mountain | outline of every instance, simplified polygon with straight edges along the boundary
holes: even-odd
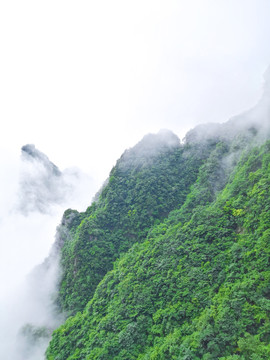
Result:
[[[54,334],[47,352],[47,359],[217,359],[270,359],[270,330],[269,326],[270,286],[269,256],[270,226],[269,218],[270,141],[261,146],[244,152],[222,189],[214,196],[212,192],[213,178],[209,179],[222,161],[226,152],[223,144],[217,143],[208,158],[200,168],[196,183],[191,188],[184,203],[174,210],[161,222],[150,229],[145,240],[135,244],[114,263],[114,269],[106,274],[83,311],[68,319]]]
[[[112,170],[107,181],[85,212],[67,209],[62,219],[51,256],[58,259],[61,270],[53,305],[68,319],[53,334],[45,356],[49,360],[95,359],[110,360],[160,360],[164,359],[207,360],[221,359],[225,360],[270,359],[270,273],[269,269],[270,213],[270,176],[269,87],[266,82],[263,98],[253,109],[222,124],[211,124],[201,125],[188,132],[182,144],[171,131],[163,130],[156,134],[148,134],[134,147],[125,151]],[[42,266],[44,273],[50,269],[50,256]]]
[[[61,262],[63,273],[58,300],[61,309],[72,314],[82,310],[93,295],[98,284],[109,270],[113,269],[113,263],[121,253],[125,253],[134,243],[143,241],[151,227],[166,218],[171,210],[183,203],[189,191],[189,188],[196,179],[199,168],[207,154],[207,150],[203,153],[194,146],[192,157],[186,156],[186,151],[176,136],[170,132],[163,132],[156,135],[148,135],[132,149],[125,152],[111,171],[108,183],[101,191],[97,199],[83,214],[69,209],[64,214],[61,230],[64,235],[62,241],[63,245]]]
[[[230,122],[217,127],[209,125],[195,129],[187,134],[184,145],[180,143],[174,134],[167,132],[147,136],[132,149],[126,151],[112,170],[108,181],[93,204],[83,214],[69,209],[64,214],[61,226],[61,255],[62,277],[59,287],[58,303],[62,310],[72,315],[53,335],[47,354],[47,359],[238,359],[268,359],[270,355],[269,308],[270,304],[269,281],[269,246],[270,234],[269,209],[270,141],[258,146],[261,130],[248,125],[236,132]],[[226,136],[222,128],[227,129]]]
[[[44,214],[48,214],[57,206],[61,206],[71,202],[75,202],[82,197],[82,190],[78,188],[81,187],[84,191],[90,188],[92,181],[89,177],[84,174],[77,168],[68,168],[61,171],[44,153],[39,150],[32,144],[26,144],[21,149],[21,165],[20,180],[18,192],[18,198],[17,210],[26,216],[32,213],[37,212]]]

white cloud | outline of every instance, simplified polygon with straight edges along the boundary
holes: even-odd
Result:
[[[146,132],[154,132],[166,127],[177,132],[180,137],[184,136],[186,130],[198,123],[209,121],[224,121],[255,103],[260,96],[262,75],[270,60],[270,48],[268,37],[270,30],[270,5],[268,1],[240,0],[236,2],[231,0],[181,1],[138,1],[134,2],[120,1],[81,1],[77,3],[70,1],[54,1],[38,2],[30,0],[2,2],[0,10],[0,43],[3,55],[0,60],[0,91],[2,102],[0,113],[5,129],[1,136],[1,145],[10,148],[26,143],[34,143],[65,168],[75,164],[87,172],[93,171],[101,184],[117,157],[128,147],[136,143]]]
[[[19,329],[27,323],[37,326],[44,325],[53,327],[58,319],[52,315],[50,306],[51,302],[50,296],[56,284],[58,272],[58,258],[54,259],[46,275],[40,274],[34,284],[29,282],[26,277],[36,265],[42,263],[48,255],[55,238],[56,228],[60,222],[64,210],[69,207],[74,207],[80,210],[85,210],[97,190],[92,180],[78,169],[67,169],[61,172],[58,170],[55,175],[55,167],[45,155],[32,148],[35,156],[24,155],[22,160],[14,154],[0,153],[2,176],[0,180],[1,193],[0,210],[0,281],[1,285],[0,292],[0,337],[1,341],[0,358],[8,360],[37,360],[43,358],[42,353],[48,342],[42,343],[35,349],[36,353],[27,355],[27,343],[24,338],[20,338],[21,351],[16,345]]]

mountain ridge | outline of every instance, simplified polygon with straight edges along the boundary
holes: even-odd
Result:
[[[112,169],[108,178],[86,211],[66,210],[57,231],[56,240],[50,256],[38,269],[46,282],[46,272],[53,270],[53,266],[60,269],[56,283],[56,292],[52,293],[51,305],[56,317],[61,316],[63,324],[54,332],[46,354],[48,360],[96,359],[109,360],[160,360],[164,359],[244,360],[248,359],[265,360],[270,357],[269,304],[269,254],[268,250],[270,219],[268,200],[270,184],[269,146],[269,109],[267,100],[268,88],[266,85],[263,100],[252,109],[221,124],[206,124],[198,126],[188,132],[183,142],[172,132],[164,129],[156,134],[148,134],[132,148],[125,151]],[[37,333],[48,338],[52,329],[36,329],[32,325],[25,328],[29,337]]]
[[[269,178],[269,142],[260,148],[252,147],[247,151],[245,146],[241,156],[237,156],[237,160],[224,185],[214,194],[211,189],[214,181],[211,177],[219,172],[220,159],[229,152],[229,147],[220,142],[214,144],[210,142],[210,154],[205,163],[201,165],[197,180],[192,186],[189,194],[181,207],[170,212],[168,217],[151,229],[143,242],[134,244],[114,265],[114,269],[108,272],[97,288],[92,299],[82,313],[78,312],[56,331],[47,352],[48,359],[185,359],[248,359],[255,354],[257,359],[267,359],[270,353],[268,344],[269,334],[266,324],[268,320],[266,308],[257,304],[254,308],[251,302],[268,304],[267,281],[263,281],[260,286],[262,290],[257,295],[249,289],[245,274],[237,274],[238,269],[236,261],[239,248],[248,257],[252,256],[253,250],[250,242],[255,230],[260,229],[256,236],[256,248],[263,257],[263,264],[258,265],[258,257],[250,262],[257,265],[256,282],[260,283],[260,271],[268,277],[269,270],[263,268],[269,259],[269,254],[264,244],[268,235],[267,219],[269,214],[265,184]],[[238,301],[240,283],[247,298],[240,307],[246,316],[245,307],[254,315],[247,316],[250,322],[246,325],[242,314],[234,319],[234,331],[230,335],[230,327],[222,330],[211,308],[216,307],[217,316],[227,322],[236,317],[237,304],[223,316],[221,306],[227,301]],[[264,184],[263,205],[248,194],[256,192],[256,184]],[[254,216],[258,207],[262,213],[263,221]],[[260,316],[264,322],[255,326],[256,316]],[[241,243],[244,243],[251,249],[245,251]],[[252,350],[247,343],[255,343]],[[243,269],[248,268],[249,264],[244,263]],[[210,321],[214,316],[215,327]],[[253,325],[255,330],[251,331]]]
[[[199,126],[189,132],[182,144],[173,133],[168,131],[155,135],[147,135],[133,148],[126,151],[117,162],[96,201],[83,214],[69,209],[64,216],[62,225],[69,228],[70,239],[62,242],[62,260],[63,278],[60,284],[60,306],[72,316],[54,333],[47,354],[47,360],[86,359],[195,359],[249,359],[252,353],[258,359],[267,359],[270,352],[267,342],[269,338],[268,328],[260,324],[255,326],[256,316],[260,316],[267,325],[268,315],[263,306],[250,310],[255,316],[249,320],[256,330],[252,331],[245,324],[243,310],[235,325],[235,329],[232,335],[210,324],[208,314],[215,305],[217,316],[221,316],[222,294],[231,294],[238,301],[237,285],[247,290],[245,274],[237,276],[236,259],[238,248],[245,253],[245,245],[252,251],[251,240],[257,228],[256,247],[267,265],[268,252],[264,245],[267,238],[269,209],[267,205],[267,189],[265,184],[269,184],[269,142],[259,146],[269,135],[264,124],[255,128],[249,120],[243,125],[244,114],[234,127],[233,119],[224,124]],[[268,303],[268,299],[263,290],[257,295],[259,302]],[[237,307],[232,312],[228,311],[223,317],[223,321],[236,316]],[[251,262],[259,272],[263,272],[262,265],[253,257]],[[255,216],[259,210],[263,215],[263,221]],[[248,347],[248,340],[255,344],[253,351]],[[261,289],[267,289],[267,281],[260,284]],[[246,263],[241,263],[243,268],[249,268]],[[100,264],[104,272],[98,273]],[[167,139],[173,139],[169,147]]]

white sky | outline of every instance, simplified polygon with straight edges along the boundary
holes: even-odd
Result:
[[[12,343],[17,324],[10,320],[14,314],[14,305],[8,310],[7,306],[14,297],[13,293],[27,273],[47,256],[63,211],[70,206],[77,208],[88,203],[100,184],[106,179],[112,166],[126,148],[131,147],[147,133],[169,128],[182,138],[191,127],[204,122],[222,122],[254,105],[261,96],[263,75],[270,62],[270,0],[133,0],[94,0],[0,0],[0,9],[0,201],[0,306],[2,310],[0,328],[0,342],[4,344],[3,335],[7,336]],[[93,178],[86,187],[80,186],[82,198],[75,196],[78,204],[68,201],[61,207],[57,207],[49,214],[32,213],[26,217],[13,211],[18,197],[20,173],[20,147],[31,142],[61,169],[76,165]],[[0,358],[9,359],[12,347],[0,348]]]
[[[21,146],[27,143],[33,143],[61,168],[76,165],[100,181],[106,178],[112,166],[126,148],[134,145],[145,133],[157,131],[161,128],[169,128],[182,138],[188,129],[199,123],[213,121],[222,122],[255,104],[261,93],[263,73],[270,62],[270,0],[229,0],[111,1],[3,0],[0,4],[0,114],[1,124],[0,147],[5,151],[19,155]]]

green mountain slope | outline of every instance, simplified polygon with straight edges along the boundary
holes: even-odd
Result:
[[[269,264],[270,216],[269,209],[270,143],[260,147],[254,145],[261,140],[260,130],[253,126],[239,126],[238,132],[227,123],[218,129],[210,126],[193,130],[187,136],[185,144],[180,146],[176,138],[170,133],[147,137],[134,148],[125,153],[111,172],[108,184],[104,187],[96,202],[84,213],[67,210],[59,231],[61,235],[63,277],[61,282],[59,301],[63,308],[76,315],[69,318],[54,334],[47,352],[47,360],[86,359],[253,359],[270,359],[270,326],[269,321],[270,301]]]
[[[144,239],[152,226],[166,217],[171,210],[183,204],[192,184],[196,181],[199,168],[211,151],[210,147],[197,145],[189,149],[181,145],[178,138],[169,131],[163,131],[156,135],[148,135],[132,149],[125,152],[111,172],[108,183],[104,186],[99,195],[97,201],[90,206],[85,213],[70,210],[66,210],[59,233],[62,250],[61,264],[63,272],[58,299],[61,309],[73,314],[83,309],[92,296],[98,284],[107,272],[113,268],[113,263],[121,253],[125,252],[135,243]]]
[[[92,299],[83,312],[71,318],[55,332],[47,353],[47,359],[203,359],[270,359],[270,325],[269,321],[270,299],[269,243],[270,239],[269,187],[270,181],[270,142],[260,148],[256,148],[243,157],[225,188],[214,201],[196,205],[188,218],[184,213],[185,206],[190,200],[181,208],[172,212],[166,220],[153,228],[145,242],[135,245],[114,264],[114,269],[108,273],[98,287]],[[197,184],[191,191],[190,198],[199,191]],[[206,174],[205,165],[201,170],[200,177]],[[181,217],[186,219],[184,223],[178,222]]]

